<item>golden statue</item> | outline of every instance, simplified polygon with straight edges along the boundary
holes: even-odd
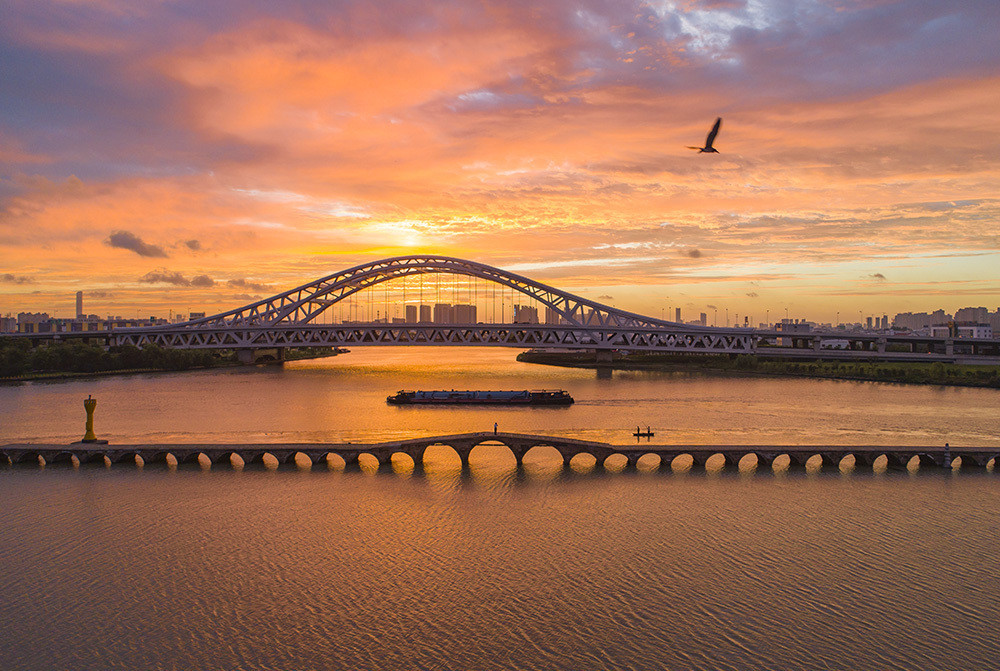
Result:
[[[83,401],[83,402],[87,415],[85,434],[81,442],[86,443],[93,443],[98,442],[94,432],[93,423],[93,414],[98,401],[88,394],[88,398]]]

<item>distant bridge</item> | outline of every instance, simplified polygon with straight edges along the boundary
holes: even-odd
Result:
[[[209,462],[213,466],[231,467],[234,455],[247,464],[263,464],[268,456],[280,465],[295,465],[299,456],[307,458],[314,466],[327,467],[329,454],[339,456],[348,466],[355,465],[364,454],[374,458],[386,468],[395,454],[407,455],[417,467],[423,464],[425,452],[430,446],[448,446],[456,452],[464,468],[468,467],[472,452],[479,445],[502,445],[508,447],[519,467],[530,450],[539,447],[555,448],[568,468],[572,459],[580,455],[591,455],[601,467],[613,455],[624,456],[627,468],[634,468],[640,458],[650,454],[659,457],[661,471],[670,469],[675,459],[688,458],[694,469],[704,469],[711,458],[728,469],[738,469],[741,460],[750,455],[755,457],[758,468],[772,468],[778,458],[787,458],[789,469],[802,469],[811,459],[824,469],[839,469],[845,459],[853,457],[854,469],[871,471],[876,461],[884,457],[887,470],[905,470],[912,464],[924,469],[952,468],[959,457],[962,470],[987,470],[992,464],[992,473],[999,473],[1000,447],[892,446],[828,446],[722,445],[621,445],[532,434],[478,432],[367,444],[350,443],[300,444],[240,444],[104,445],[76,443],[69,445],[45,445],[13,444],[0,446],[0,462],[29,465],[70,463],[107,465],[114,464],[137,464],[137,457],[145,464],[165,463],[188,464]]]
[[[772,357],[810,359],[932,361],[1000,364],[1000,341],[831,332],[797,333],[747,328],[698,326],[653,318],[611,307],[488,265],[445,256],[423,255],[390,258],[356,266],[251,304],[230,311],[177,324],[93,332],[24,335],[35,340],[82,337],[102,339],[110,345],[158,346],[185,349],[236,349],[247,362],[266,356],[281,359],[285,347],[422,346],[480,346],[546,349],[594,350],[598,361],[610,361],[612,351],[708,354],[757,354]],[[395,322],[389,317],[388,289],[384,320],[331,322],[329,314],[361,292],[395,280],[432,274],[457,276],[472,281],[504,291],[545,309],[545,323],[511,323],[494,315],[487,322],[443,323],[400,319]]]

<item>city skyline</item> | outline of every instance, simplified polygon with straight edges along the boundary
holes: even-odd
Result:
[[[445,3],[426,8],[295,2],[272,11],[255,3],[229,3],[225,11],[183,2],[15,2],[0,9],[0,43],[9,75],[0,84],[0,312],[73,310],[73,294],[82,290],[100,314],[226,310],[367,260],[416,253],[440,253],[496,265],[598,301],[655,317],[678,306],[691,318],[713,306],[761,321],[789,314],[822,322],[874,315],[1000,305],[1000,241],[997,236],[1000,137],[991,112],[1000,89],[994,41],[1000,10],[994,2],[767,2],[553,3],[530,8],[511,3]],[[718,156],[689,152],[719,115]]]

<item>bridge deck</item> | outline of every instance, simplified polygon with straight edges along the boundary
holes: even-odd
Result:
[[[247,463],[262,461],[267,454],[281,463],[291,463],[299,453],[315,462],[335,453],[351,464],[364,454],[372,455],[381,463],[387,463],[396,452],[406,454],[416,462],[422,461],[425,449],[433,445],[451,446],[466,465],[473,449],[480,444],[501,444],[510,449],[519,464],[529,450],[537,446],[546,446],[556,449],[567,463],[577,454],[590,454],[602,463],[613,454],[624,455],[632,466],[642,456],[653,453],[666,462],[682,455],[689,455],[699,467],[714,455],[722,455],[727,465],[734,466],[745,456],[752,454],[761,462],[769,464],[781,456],[787,456],[793,466],[800,466],[818,454],[826,466],[833,466],[849,455],[862,465],[871,465],[878,457],[886,456],[891,467],[902,467],[916,456],[924,466],[950,466],[955,457],[961,457],[964,464],[985,468],[1000,457],[1000,447],[927,445],[908,446],[860,445],[741,445],[673,444],[615,444],[551,436],[511,433],[475,432],[442,436],[432,436],[376,443],[290,443],[214,444],[198,443],[144,444],[11,444],[0,446],[0,462],[29,463],[40,458],[48,462],[70,461],[74,458],[82,463],[109,461],[113,463],[133,461],[138,456],[145,462],[165,461],[169,454],[180,463],[195,461],[203,455],[213,463],[229,461],[234,454]]]

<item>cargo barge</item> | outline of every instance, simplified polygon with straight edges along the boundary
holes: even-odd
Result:
[[[479,391],[475,390],[425,391],[411,391],[401,390],[397,394],[387,397],[387,403],[395,405],[413,405],[417,404],[436,405],[569,405],[575,402],[571,395],[563,390]]]

